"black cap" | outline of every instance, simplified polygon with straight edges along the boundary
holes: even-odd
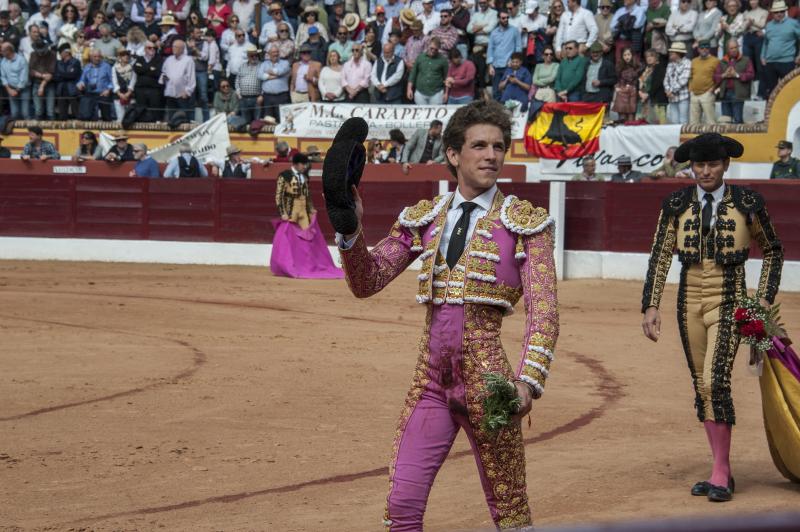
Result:
[[[10,18],[10,14],[8,10],[0,10],[0,18]]]
[[[298,153],[293,156],[292,161],[293,164],[307,164],[310,162],[309,158],[306,154],[302,153]]]
[[[780,140],[782,141],[779,141],[776,147],[779,149],[787,149],[792,150],[793,148],[793,143],[785,140]]]
[[[689,161],[696,162],[703,162],[733,158],[739,158],[743,153],[744,149],[742,144],[734,139],[717,133],[704,133],[680,145],[674,155],[675,161],[680,163]]]
[[[112,10],[116,12],[120,12],[120,11],[124,12],[125,10],[125,8],[123,4],[118,2],[113,5]]]

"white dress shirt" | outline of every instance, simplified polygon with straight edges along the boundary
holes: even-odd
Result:
[[[574,12],[568,10],[563,13],[560,19],[559,26],[555,38],[555,49],[559,51],[566,42],[575,41],[580,44],[584,44],[588,47],[592,45],[597,38],[598,30],[597,24],[591,11],[581,7]]]
[[[713,196],[711,225],[712,229],[715,225],[717,217],[717,209],[723,198],[725,191],[725,184],[723,183],[719,188],[709,193]],[[706,203],[704,197],[707,192],[697,185],[697,195],[699,202],[700,200],[701,219],[702,221],[702,210]]]
[[[442,256],[446,257],[452,231],[462,214],[461,204],[467,201],[470,201],[478,206],[470,212],[470,219],[465,242],[469,242],[479,219],[485,216],[491,208],[495,193],[497,192],[497,186],[493,185],[492,187],[472,200],[467,200],[463,197],[458,189],[454,192],[454,196],[447,214],[445,225],[442,229],[442,234],[439,245],[439,250]]]
[[[454,226],[458,221],[463,211],[459,206],[466,201],[457,188],[450,205],[442,232],[439,247],[441,254],[446,257],[452,231]],[[470,201],[478,205],[470,212],[470,219],[465,242],[469,242],[475,229],[478,220],[486,215],[491,208],[494,197],[497,191],[497,186],[493,185],[492,187],[480,195]],[[345,250],[350,249],[357,238],[357,235],[348,241],[344,241],[344,237],[341,233],[336,233],[335,238],[339,248]]]

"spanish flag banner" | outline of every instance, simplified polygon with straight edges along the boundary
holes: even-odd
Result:
[[[562,160],[581,157],[599,151],[599,138],[605,111],[605,103],[595,103],[573,102],[575,103],[545,103],[534,122],[529,125],[525,137],[525,145],[528,153],[542,158]]]

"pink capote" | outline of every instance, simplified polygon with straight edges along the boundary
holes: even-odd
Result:
[[[345,277],[343,271],[334,264],[317,221],[316,214],[313,214],[308,228],[302,229],[298,224],[278,219],[272,220],[275,231],[270,262],[270,269],[274,275],[296,278],[325,279],[337,279]]]

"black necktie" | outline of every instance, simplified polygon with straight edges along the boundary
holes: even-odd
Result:
[[[714,199],[712,194],[706,193],[703,197],[705,204],[702,210],[702,233],[705,237],[709,232],[711,227],[711,222],[713,211],[713,205]]]
[[[460,205],[462,213],[451,233],[447,251],[447,255],[446,260],[449,268],[453,268],[458,262],[462,254],[464,249],[472,210],[476,208],[477,204],[470,202],[465,202]]]

